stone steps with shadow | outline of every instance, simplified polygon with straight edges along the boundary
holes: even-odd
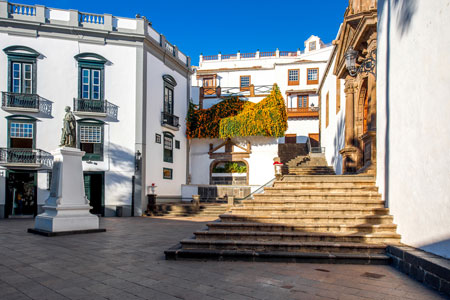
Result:
[[[201,203],[197,208],[195,205],[188,203],[163,203],[159,204],[156,204],[154,210],[147,215],[155,216],[178,217],[217,217],[217,218],[228,210],[228,205],[220,203]]]
[[[196,231],[192,238],[182,240],[179,244],[165,252],[167,259],[200,259],[297,262],[322,263],[387,264],[391,261],[386,254],[386,246],[400,244],[400,237],[396,232],[397,228],[376,187],[374,178],[366,176],[321,176],[287,175],[276,181],[273,187],[265,188],[263,194],[255,194],[253,199],[245,200],[233,206],[230,211],[220,215],[220,220],[208,223],[205,230]]]

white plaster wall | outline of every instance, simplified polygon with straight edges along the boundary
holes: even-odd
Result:
[[[386,199],[402,237],[402,242],[450,258],[450,156],[447,151],[450,147],[450,127],[447,119],[450,114],[450,103],[448,99],[448,84],[450,80],[448,69],[450,62],[450,37],[448,30],[450,23],[450,0],[428,1],[424,0],[404,1],[380,0],[378,4],[379,16],[378,40],[377,113],[377,182]]]
[[[52,102],[52,115],[48,117],[34,113],[25,113],[38,119],[36,126],[36,148],[50,152],[59,146],[62,122],[65,106],[73,107],[73,98],[78,96],[78,64],[74,57],[77,53],[92,52],[103,56],[109,61],[105,66],[105,98],[112,103],[119,106],[118,120],[112,120],[108,118],[96,118],[106,122],[105,129],[104,161],[93,164],[82,163],[84,171],[105,171],[105,205],[125,204],[131,204],[131,184],[117,184],[117,180],[131,181],[131,177],[134,172],[134,156],[136,77],[136,51],[134,47],[111,44],[101,45],[57,38],[41,37],[36,38],[10,35],[0,32],[0,49],[14,45],[20,45],[27,46],[41,53],[44,57],[37,59],[37,94]],[[7,147],[7,125],[6,116],[19,113],[10,113],[0,110],[0,147]],[[7,91],[7,55],[2,51],[0,57],[0,87],[0,91]],[[47,195],[43,192],[39,194],[38,204],[43,204]],[[46,185],[46,180],[39,174],[38,183],[39,187]]]
[[[151,53],[147,52],[147,118],[146,123],[147,153],[146,176],[146,187],[154,183],[157,187],[156,193],[160,196],[181,197],[181,185],[186,183],[186,153],[187,141],[185,133],[186,131],[187,100],[187,78],[166,66],[163,62],[156,58]],[[164,82],[162,76],[167,74],[170,75],[176,80],[177,84],[174,90],[174,115],[178,116],[181,126],[178,131],[162,127],[161,122],[161,113],[163,110],[163,104]],[[174,134],[173,143],[173,163],[163,162],[163,134],[164,130]],[[163,167],[173,169],[173,179],[163,179]],[[161,144],[155,143],[155,134],[161,134]],[[175,140],[180,140],[180,149],[175,149]]]
[[[321,114],[321,122],[320,126],[321,130],[321,147],[325,147],[325,156],[329,165],[332,166],[337,174],[342,174],[342,157],[339,152],[345,145],[345,104],[346,104],[344,88],[344,80],[341,80],[340,93],[340,109],[336,114],[336,94],[337,90],[336,77],[333,73],[335,63],[334,58],[327,76],[322,79],[324,81],[321,90],[322,99]],[[326,100],[327,92],[329,95],[329,124],[327,128],[326,124]]]
[[[319,133],[318,121],[317,118],[290,118],[288,121],[288,128],[285,134],[296,134],[297,136],[297,143],[306,143],[309,135],[309,133]],[[282,138],[283,140],[283,144],[284,142],[284,138]]]
[[[249,185],[259,186],[264,184],[274,178],[273,158],[278,156],[278,138],[260,137],[246,137],[232,140],[245,147],[247,140],[251,143],[251,153],[250,158],[246,159],[249,165]],[[224,141],[217,139],[193,139],[191,143],[191,149],[190,153],[191,161],[190,169],[191,173],[191,184],[209,184],[210,169],[210,165],[213,160],[209,158],[209,144],[212,143],[214,148]]]

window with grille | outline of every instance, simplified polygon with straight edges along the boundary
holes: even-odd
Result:
[[[33,124],[31,123],[19,123],[11,122],[10,129],[10,137],[13,138],[33,139]]]
[[[309,51],[313,51],[316,50],[316,41],[312,42],[310,42],[309,45]]]
[[[307,84],[318,84],[319,73],[319,69],[317,68],[309,68],[311,69],[307,69]]]
[[[18,121],[17,119],[15,120],[13,115],[12,119],[8,119],[8,128],[9,132],[8,147],[13,148],[25,148],[30,149],[34,148],[35,142],[35,121],[29,120],[31,121],[22,120]]]
[[[249,90],[251,82],[250,78],[252,78],[249,76],[240,76],[240,89],[241,91],[248,90]]]
[[[80,149],[86,153],[83,157],[83,160],[94,161],[103,161],[103,146],[104,142],[103,135],[103,124],[82,123],[82,121],[78,127],[78,141]]]
[[[297,69],[293,69],[295,70],[288,70],[288,85],[298,85],[299,83],[299,70]]]
[[[172,135],[169,133],[164,133],[163,146],[163,161],[166,162],[173,163],[173,135]]]

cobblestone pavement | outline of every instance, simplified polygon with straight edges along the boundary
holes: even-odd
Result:
[[[393,299],[444,299],[436,293],[388,266],[327,265],[304,264],[197,261],[165,261],[163,251],[204,226],[205,220],[198,222],[194,219],[132,218],[103,218],[100,223],[109,231],[102,233],[67,236],[49,238],[26,233],[26,229],[33,225],[33,220],[0,220],[0,299],[197,299]]]

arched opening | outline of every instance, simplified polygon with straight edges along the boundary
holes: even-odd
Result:
[[[241,186],[244,185],[248,185],[248,174],[249,169],[248,164],[245,160],[234,161],[222,160],[216,160],[211,163],[210,168],[210,184],[221,185],[237,185]]]

